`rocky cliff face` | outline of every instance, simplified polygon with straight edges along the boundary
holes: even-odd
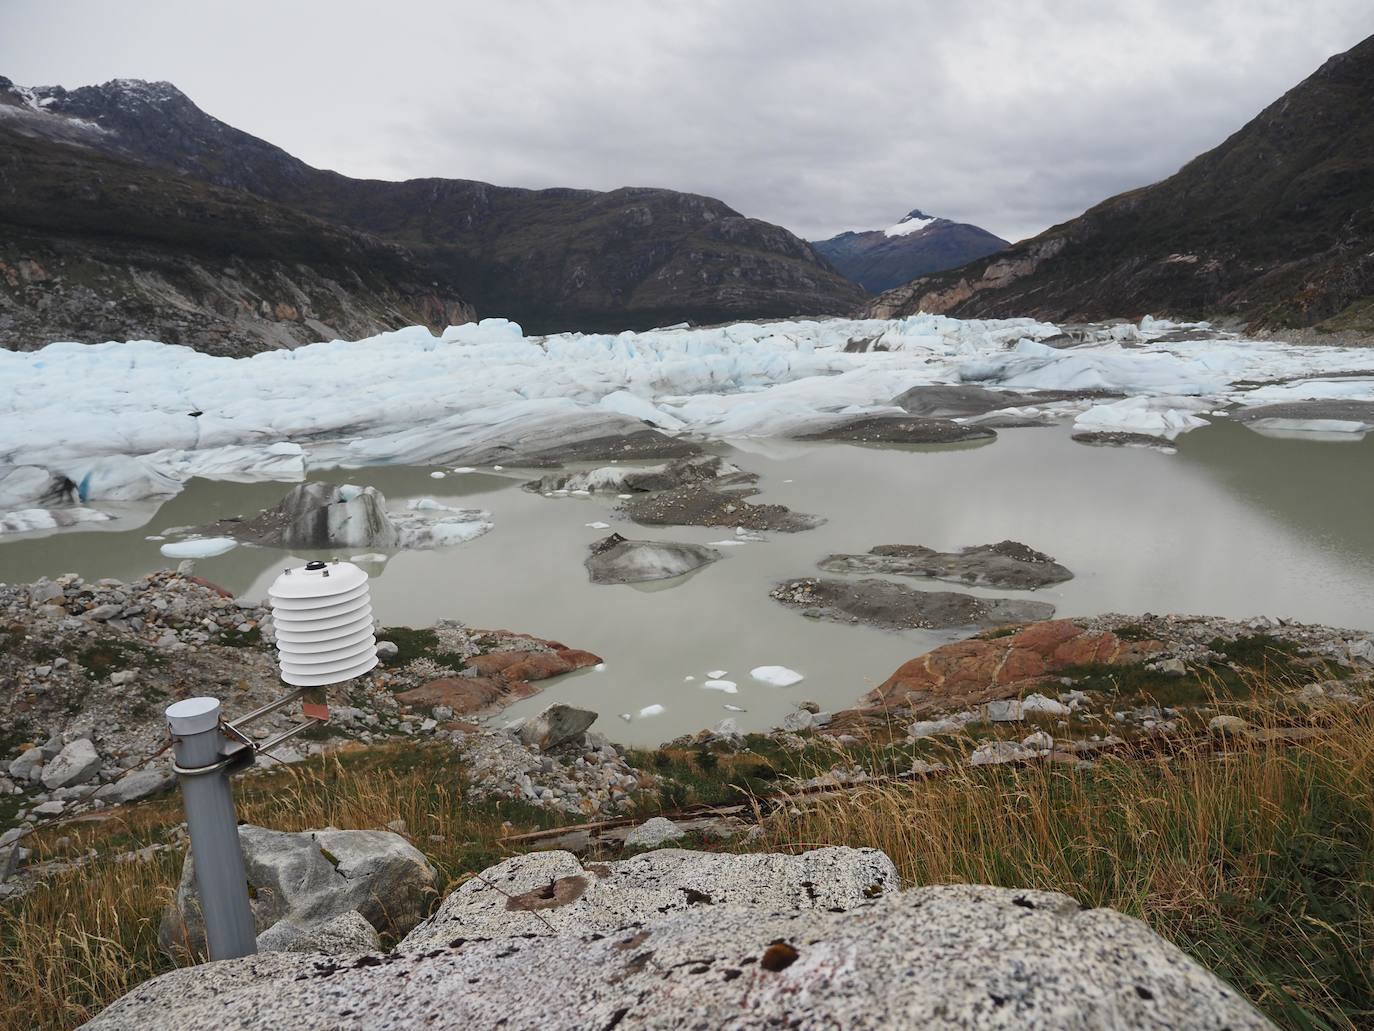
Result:
[[[845,232],[825,240],[812,242],[815,249],[843,275],[872,293],[878,293],[904,284],[919,276],[958,267],[976,259],[995,253],[1010,245],[1007,241],[977,226],[929,216],[918,210],[913,210],[895,225],[883,230]]]
[[[1058,321],[1151,314],[1243,320],[1254,328],[1374,329],[1374,39],[1370,38],[1328,62],[1214,150],[1202,154],[1165,181],[1108,199],[1077,218],[997,254],[949,272],[921,277],[872,301],[869,312],[884,317],[922,310],[968,316],[1033,315]]]
[[[83,342],[145,338],[183,344],[213,354],[238,355],[325,339],[363,337],[404,325],[422,324],[436,330],[471,319],[473,309],[451,288],[442,287],[401,248],[235,191],[218,188],[92,151],[76,135],[61,141],[26,134],[27,120],[0,117],[0,346],[25,351],[58,339]]]
[[[473,304],[479,314],[511,317],[531,331],[640,329],[683,320],[708,322],[787,315],[842,314],[862,303],[862,291],[841,277],[807,244],[779,227],[740,215],[716,199],[667,190],[630,188],[606,192],[567,189],[523,190],[464,180],[422,179],[399,182],[358,180],[309,166],[284,151],[208,116],[171,84],[123,80],[69,91],[56,87],[28,91],[0,79],[0,106],[8,98],[9,119],[50,137],[79,138],[87,147],[221,188],[248,194],[404,246],[423,270],[422,281],[433,281]]]

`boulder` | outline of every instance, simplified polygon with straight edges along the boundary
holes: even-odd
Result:
[[[244,824],[239,829],[256,928],[260,933],[285,918],[298,928],[314,929],[351,910],[357,910],[377,930],[399,936],[410,930],[426,915],[436,893],[437,874],[424,855],[397,834],[384,831],[324,830],[290,833]],[[159,935],[159,946],[170,955],[204,953],[205,941],[192,856],[188,851],[176,895],[163,914]]]
[[[805,615],[846,623],[861,623],[886,629],[941,629],[965,627],[987,627],[1049,619],[1055,612],[1050,603],[1016,599],[986,598],[946,591],[921,591],[888,581],[875,579],[839,580],[806,578],[782,583],[772,590],[771,597],[790,606],[803,609]]]
[[[58,754],[43,767],[42,783],[49,791],[68,786],[82,784],[96,778],[100,770],[101,760],[92,742],[87,738],[78,738],[65,745]]]
[[[1014,541],[1007,540],[995,544],[974,546],[950,553],[943,553],[919,545],[880,545],[865,555],[839,554],[828,556],[819,563],[819,568],[828,572],[851,574],[899,575],[934,579],[976,586],[1010,589],[1032,590],[1072,579],[1073,574],[1049,556]]]
[[[660,918],[663,914],[699,910],[796,911],[818,909],[848,909],[900,887],[892,861],[880,850],[829,847],[794,855],[770,854],[730,855],[665,848],[616,862],[583,864],[569,851],[534,852],[506,860],[451,892],[434,915],[410,933],[399,947],[409,953],[449,944],[454,939],[607,932]]]
[[[170,789],[175,783],[175,776],[169,766],[151,766],[137,769],[108,784],[102,786],[95,792],[94,797],[110,804],[124,804],[140,800]]]
[[[42,749],[36,746],[25,749],[16,759],[11,761],[8,767],[9,775],[16,780],[21,781],[30,780],[32,772],[37,768],[41,767],[45,758]]]
[[[1013,634],[985,639],[972,639],[948,644],[907,662],[864,698],[868,704],[882,706],[905,705],[916,711],[935,707],[977,705],[996,699],[1014,698],[1064,667],[1097,664],[1122,665],[1139,663],[1164,649],[1163,643],[1156,640],[1124,641],[1111,631],[1086,629],[1066,619],[1036,623]]]
[[[288,919],[279,920],[256,937],[259,952],[288,952],[318,954],[333,956],[349,956],[381,950],[381,941],[377,931],[357,910],[349,910],[322,924],[312,927],[303,927]]]
[[[719,551],[708,546],[686,543],[628,540],[617,533],[591,544],[591,553],[585,562],[592,582],[599,584],[622,584],[666,579],[687,573],[718,560],[723,556]]]
[[[686,836],[685,832],[670,820],[663,817],[653,817],[631,830],[624,840],[625,848],[657,849],[670,842],[680,840]]]
[[[688,904],[680,887],[634,919],[622,917],[610,892],[590,907],[585,901],[603,875],[588,870],[572,875],[592,884],[580,891],[546,875],[561,868],[545,867],[534,882],[511,876],[511,860],[465,884],[488,901],[491,919],[452,920],[444,933],[408,940],[391,956],[348,962],[278,952],[172,971],[136,988],[87,1025],[97,1031],[220,1031],[228,1013],[241,1031],[378,1026],[398,1031],[485,1028],[589,1029],[799,1027],[864,1031],[893,1028],[1007,1029],[1188,1028],[1197,1031],[1257,1031],[1273,1027],[1243,996],[1135,919],[1106,908],[1084,909],[1060,893],[961,885],[916,888],[836,907],[764,888],[762,906],[715,902],[735,881],[734,870],[805,857],[720,856],[715,878],[700,882]],[[832,893],[822,876],[806,883],[822,898]],[[510,899],[490,885],[527,889]],[[674,854],[659,851],[627,863],[642,863]]]
[[[524,744],[548,752],[565,745],[574,744],[580,745],[585,740],[585,733],[599,716],[596,712],[559,703],[551,705],[535,716],[528,719],[519,729],[518,736]]]

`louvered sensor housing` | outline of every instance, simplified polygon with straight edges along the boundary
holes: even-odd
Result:
[[[282,681],[296,687],[321,687],[340,683],[368,672],[378,664],[367,573],[352,563],[313,561],[304,566],[285,570],[269,589]]]

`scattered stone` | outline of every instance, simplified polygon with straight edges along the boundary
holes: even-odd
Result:
[[[629,540],[615,533],[590,545],[591,555],[584,561],[592,582],[599,584],[618,584],[653,581],[682,575],[718,560],[723,556],[714,548],[698,544]]]
[[[19,757],[10,762],[8,769],[10,776],[19,781],[25,781],[31,779],[31,775],[35,769],[41,768],[44,761],[44,753],[40,747],[31,747],[24,750]]]
[[[626,848],[657,849],[670,842],[680,840],[687,835],[672,821],[662,817],[654,817],[634,828],[627,836],[624,843]]]
[[[383,662],[387,662],[396,658],[399,654],[399,646],[393,642],[383,640],[376,643],[376,653],[379,660]]]
[[[828,427],[795,435],[802,440],[845,441],[859,443],[871,443],[928,445],[992,441],[997,435],[992,429],[945,420],[884,415],[850,418]]]
[[[126,804],[143,799],[170,789],[175,783],[175,775],[167,765],[145,767],[135,770],[96,790],[93,797],[110,804]]]
[[[1012,599],[992,599],[951,592],[920,591],[882,580],[821,580],[808,578],[784,582],[772,590],[771,597],[793,607],[801,608],[818,618],[847,623],[862,623],[886,629],[935,629],[975,626],[989,627],[1012,623],[1044,620],[1053,616],[1054,606],[1043,602]]]
[[[87,738],[80,738],[70,742],[50,761],[43,768],[42,783],[49,791],[66,786],[83,784],[95,778],[99,773],[101,761],[92,742]]]
[[[137,672],[127,670],[114,672],[110,676],[110,682],[112,686],[119,687],[126,686],[134,682],[137,678]]]
[[[978,545],[947,554],[917,545],[882,545],[874,548],[866,555],[840,554],[828,556],[818,564],[821,569],[831,573],[894,575],[921,577],[985,587],[1031,590],[1070,580],[1074,574],[1049,556],[1010,540],[990,545]]]
[[[1221,714],[1211,718],[1208,723],[1209,732],[1225,737],[1238,736],[1244,736],[1250,732],[1251,728],[1249,723],[1244,719],[1238,716],[1227,714]]]
[[[724,526],[755,530],[772,530],[784,532],[797,532],[813,528],[824,522],[822,518],[793,512],[783,505],[750,503],[744,499],[758,491],[752,490],[718,491],[699,484],[690,485],[633,498],[621,504],[620,510],[633,520],[644,525]]]

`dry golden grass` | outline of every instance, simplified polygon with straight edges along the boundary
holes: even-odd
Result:
[[[764,818],[765,835],[750,850],[799,849],[828,844],[868,845],[891,854],[907,884],[973,882],[1064,891],[1088,905],[1111,906],[1140,917],[1248,994],[1282,1025],[1305,1028],[1374,1026],[1374,751],[1374,712],[1363,710],[1326,721],[1320,737],[1298,743],[1267,742],[1218,756],[1205,749],[1168,758],[1103,759],[1090,769],[1046,765],[968,769],[923,782],[879,784]],[[70,1028],[93,1016],[103,1005],[169,965],[156,949],[157,921],[179,875],[180,853],[163,851],[150,863],[116,863],[112,856],[161,840],[181,819],[180,800],[173,797],[129,808],[102,822],[68,824],[35,837],[36,860],[97,853],[99,857],[0,907],[0,1028]],[[324,759],[238,781],[239,813],[245,821],[287,830],[321,827],[375,828],[403,818],[414,842],[442,870],[449,887],[503,857],[502,834],[550,825],[548,814],[513,804],[478,803],[465,796],[455,759],[448,748],[404,743]],[[697,778],[733,779],[740,772],[730,760],[696,768]],[[1293,716],[1275,706],[1260,721],[1291,723]]]
[[[1242,989],[1278,1021],[1296,1027],[1374,1027],[1374,781],[1374,713],[1366,709],[1327,723],[1320,736],[1301,743],[1262,742],[1217,755],[1206,749],[1167,759],[1104,759],[1087,769],[1042,763],[1018,768],[964,768],[944,777],[911,783],[881,784],[764,819],[765,836],[748,846],[753,850],[800,849],[828,843],[876,847],[892,856],[905,884],[981,883],[1062,891],[1089,906],[1109,906],[1138,917]]]

